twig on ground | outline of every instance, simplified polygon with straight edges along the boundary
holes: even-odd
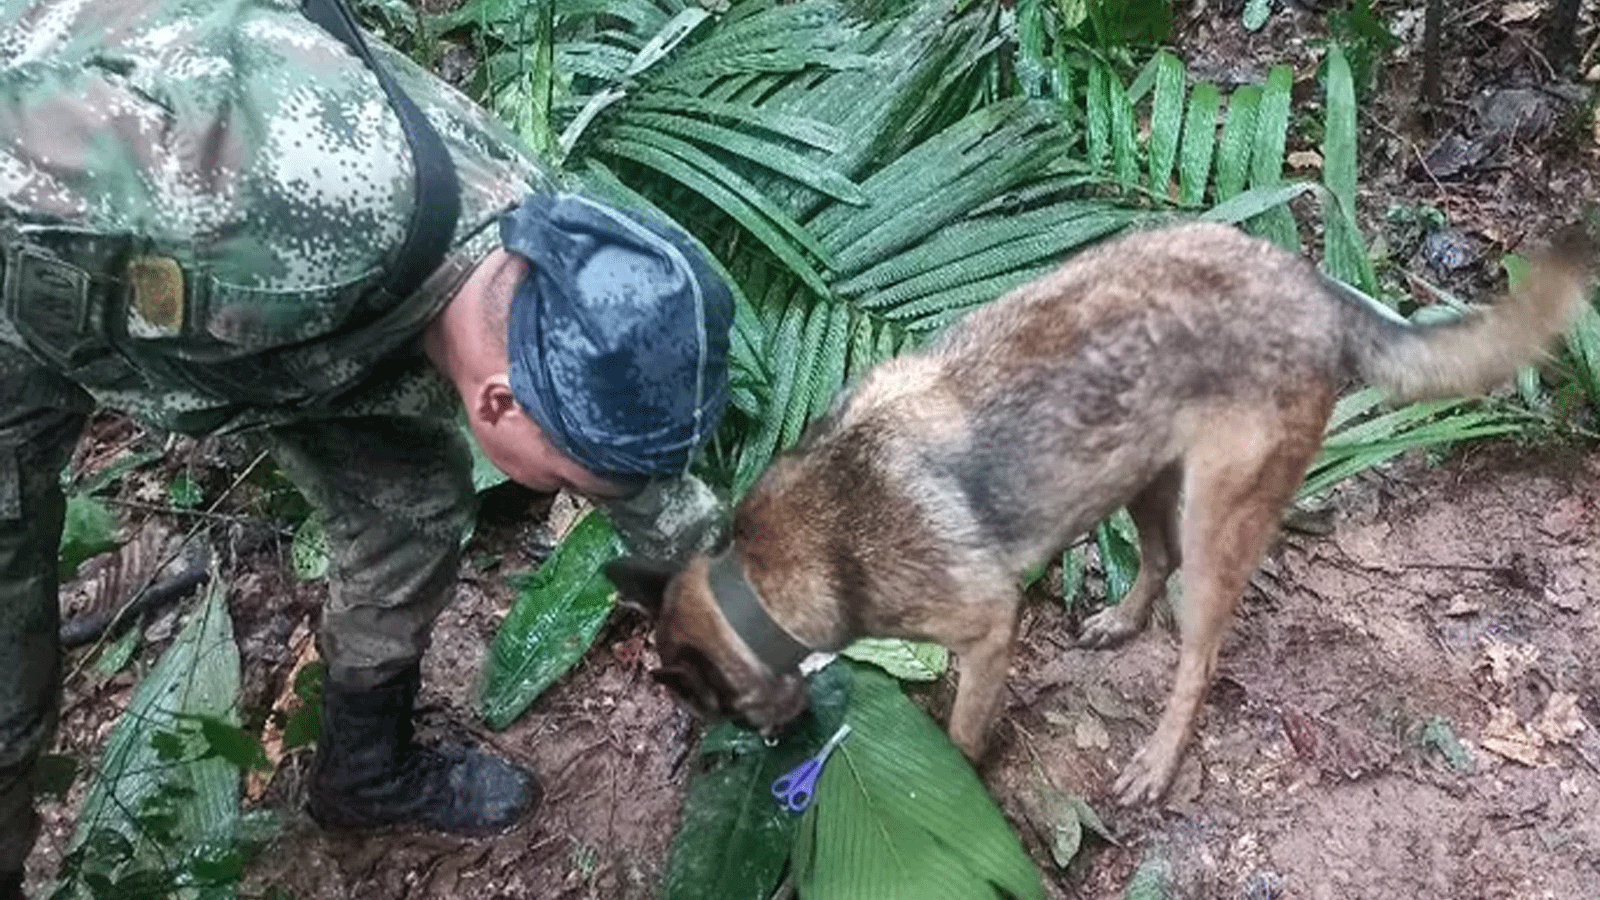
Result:
[[[190,528],[178,543],[152,570],[141,585],[117,611],[93,646],[96,651],[105,643],[107,633],[112,633],[141,600],[144,594],[150,590],[159,574],[181,554],[209,520],[202,515]],[[268,451],[261,451],[255,458],[206,509],[205,513],[213,513],[256,468],[268,455]],[[67,683],[75,680],[94,653],[85,653],[76,663],[62,683]]]

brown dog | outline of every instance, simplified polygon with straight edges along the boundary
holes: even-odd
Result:
[[[864,635],[937,641],[960,656],[961,676],[948,726],[951,739],[977,760],[1008,669],[1019,609],[1018,574],[1058,551],[1094,523],[1125,504],[1140,532],[1141,568],[1126,599],[1086,620],[1080,643],[1100,648],[1123,642],[1144,628],[1171,572],[1182,567],[1181,650],[1175,684],[1155,732],[1115,783],[1123,802],[1152,801],[1164,792],[1176,769],[1211,679],[1225,623],[1321,441],[1336,391],[1354,375],[1401,399],[1474,392],[1509,376],[1566,327],[1585,302],[1586,252],[1577,242],[1536,260],[1528,287],[1483,312],[1444,324],[1414,326],[1321,276],[1307,261],[1227,226],[1195,224],[1130,235],[1078,254],[1057,271],[969,314],[926,349],[876,366],[761,477],[735,510],[731,547],[714,559],[696,557],[679,574],[624,561],[607,570],[623,597],[655,612],[661,667],[655,675],[704,717],[734,716],[771,734],[803,710],[807,695],[796,664],[809,650],[835,650]]]

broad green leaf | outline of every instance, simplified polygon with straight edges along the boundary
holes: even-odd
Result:
[[[294,534],[290,549],[291,566],[296,576],[302,580],[314,580],[326,576],[330,565],[330,548],[321,513],[313,512],[301,521]]]
[[[1183,113],[1185,86],[1185,73],[1183,63],[1169,52],[1161,51],[1152,61],[1155,71],[1155,89],[1150,115],[1148,144],[1149,166],[1149,188],[1152,193],[1163,198],[1168,196],[1169,183],[1177,154],[1184,120]]]
[[[940,677],[948,666],[948,650],[939,644],[890,638],[862,638],[844,648],[840,653],[852,659],[876,665],[902,681],[933,681]]]
[[[656,110],[700,115],[712,120],[725,120],[763,131],[826,151],[837,151],[845,141],[838,128],[821,119],[786,113],[746,103],[718,101],[663,91],[643,93],[635,97],[631,108],[641,111]]]
[[[232,723],[212,715],[184,713],[178,718],[198,726],[203,745],[200,759],[220,757],[241,770],[270,768],[271,764],[266,757],[264,748],[260,739]]]
[[[295,673],[293,689],[299,703],[289,713],[282,729],[282,748],[285,753],[313,744],[319,739],[321,728],[320,714],[322,693],[322,684],[326,669],[325,664],[315,660]]]
[[[494,638],[485,662],[479,699],[480,710],[491,728],[507,728],[547,687],[582,657],[612,609],[614,590],[600,568],[624,550],[611,522],[599,511],[590,511],[575,523],[554,553],[531,575],[517,580],[517,597]]]
[[[1220,104],[1220,94],[1215,84],[1204,82],[1195,85],[1191,92],[1188,110],[1183,126],[1182,155],[1179,165],[1180,203],[1185,206],[1197,206],[1203,202],[1205,190],[1209,183],[1212,158],[1217,142],[1217,115]]]
[[[829,666],[811,678],[809,711],[771,748],[758,735],[725,722],[711,728],[702,740],[701,750],[711,760],[691,777],[680,824],[669,853],[661,900],[767,900],[780,876],[800,817],[779,806],[771,792],[771,783],[817,750],[842,722],[849,689],[848,674],[840,666]]]
[[[1094,170],[1104,170],[1111,153],[1113,112],[1109,99],[1112,82],[1117,80],[1103,64],[1091,64],[1088,71],[1086,95],[1087,162]]]
[[[165,873],[167,860],[230,828],[239,815],[239,770],[221,757],[164,759],[153,737],[193,734],[192,718],[201,717],[233,724],[239,688],[239,658],[225,600],[224,579],[214,570],[201,600],[189,614],[184,627],[138,686],[108,737],[99,770],[88,788],[71,845],[75,849],[95,834],[115,833],[124,839],[137,858]]]
[[[797,366],[803,363],[805,349],[801,337],[807,322],[807,305],[802,297],[791,295],[779,324],[772,332],[768,351],[774,375],[768,409],[761,418],[757,433],[746,440],[735,475],[734,494],[739,496],[756,479],[779,447],[785,419],[778,411],[786,409],[795,388]]]
[[[62,582],[71,579],[84,560],[116,548],[117,519],[101,501],[85,493],[73,493],[66,498],[65,519],[59,544],[58,563],[58,577]]]
[[[684,115],[637,111],[628,116],[628,123],[641,127],[650,128],[690,140],[723,153],[734,154],[746,160],[843,202],[860,205],[868,201],[859,187],[830,167],[793,151],[780,144],[733,129]]]
[[[1114,603],[1120,600],[1131,587],[1136,577],[1139,565],[1138,545],[1136,531],[1126,510],[1119,510],[1114,514],[1096,525],[1094,533],[1100,561],[1105,577],[1107,603]]]
[[[967,762],[932,721],[902,694],[896,681],[875,669],[840,659],[832,665],[849,667],[852,699],[846,719],[853,729],[822,770],[815,802],[803,816],[792,862],[800,895],[808,900],[963,900],[1007,896],[1024,900],[1043,900],[1039,874],[1007,822]]]

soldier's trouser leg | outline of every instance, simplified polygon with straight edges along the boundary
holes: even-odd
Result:
[[[311,773],[309,804],[311,815],[326,827],[366,829],[408,824],[457,833],[496,831],[517,820],[537,803],[540,791],[531,773],[471,749],[423,747],[413,742],[412,709],[420,684],[420,664],[433,622],[453,588],[462,542],[475,509],[468,450],[454,425],[404,418],[366,418],[314,422],[273,430],[274,452],[283,468],[323,512],[331,551],[331,594],[318,640],[329,672],[323,688],[322,731]]]
[[[43,371],[15,365],[15,351],[0,351],[0,881],[20,871],[37,835],[30,780],[33,766],[53,735],[59,703],[61,668],[58,639],[57,556],[65,511],[59,476],[85,423],[88,397]],[[77,410],[32,405],[42,399],[67,399]]]
[[[476,511],[469,452],[456,428],[448,423],[397,417],[369,417],[352,419],[319,420],[271,429],[272,451],[280,466],[322,513],[330,548],[330,596],[318,638],[331,681],[368,688],[390,680],[420,659],[428,645],[431,626],[454,587],[461,545]]]

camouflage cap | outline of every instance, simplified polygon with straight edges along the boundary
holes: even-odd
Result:
[[[581,466],[603,477],[629,481],[682,473],[719,421],[728,399],[727,351],[734,306],[731,294],[697,244],[677,226],[656,214],[615,208],[578,195],[534,193],[500,219],[502,245],[531,262],[528,272],[516,288],[509,312],[509,375],[513,394],[556,446]]]

